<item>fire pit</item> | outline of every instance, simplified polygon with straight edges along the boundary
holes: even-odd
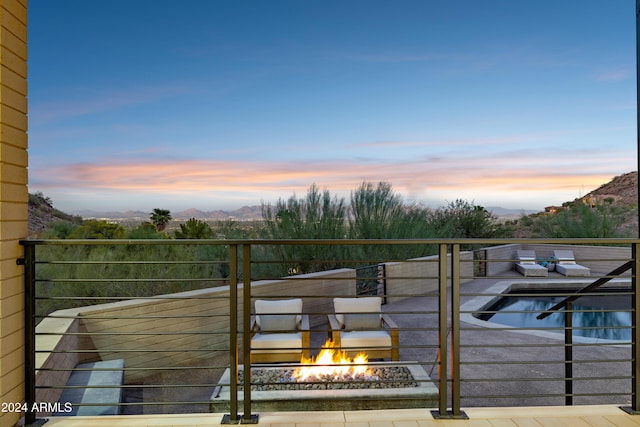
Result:
[[[284,390],[328,390],[351,389],[372,389],[417,387],[418,383],[414,379],[408,367],[400,366],[368,365],[366,374],[361,374],[354,376],[332,376],[328,375],[314,376],[303,380],[296,378],[294,369],[280,369],[258,368],[252,369],[252,391]],[[240,391],[241,390],[244,377],[242,370],[239,374]]]
[[[349,359],[342,353],[334,349],[327,343],[325,347],[315,359],[301,361],[300,367],[266,367],[252,368],[252,408],[256,411],[304,411],[382,409],[423,408],[437,407],[438,391],[431,379],[416,362],[369,363],[364,355],[359,355],[353,360]],[[217,387],[212,396],[210,407],[212,412],[229,412],[230,394],[230,373],[227,369],[220,381],[221,387]],[[238,401],[242,405],[243,393],[239,386]],[[238,376],[243,377],[242,366]]]

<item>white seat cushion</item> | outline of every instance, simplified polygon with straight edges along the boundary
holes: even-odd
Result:
[[[575,264],[557,264],[556,269],[559,273],[568,276],[590,276],[590,269],[584,266]]]
[[[295,319],[295,323],[299,323],[301,319],[301,315],[298,313],[302,313],[303,303],[302,299],[292,299],[288,300],[256,300],[255,303],[256,323],[262,329],[262,323],[260,314],[269,315],[296,315]],[[290,325],[285,328],[288,329],[296,329],[289,327]],[[284,323],[286,317],[281,319]],[[275,320],[273,317],[269,320]],[[280,321],[275,322],[280,324]]]
[[[362,349],[365,353],[367,348],[371,347],[388,349],[391,348],[391,338],[388,332],[384,330],[379,330],[375,331],[363,331],[341,332],[341,348],[345,349],[348,348],[355,348]]]
[[[298,333],[280,333],[256,334],[251,340],[251,347],[253,352],[260,353],[288,353],[301,351],[302,345],[302,335],[299,331]]]
[[[380,297],[363,297],[361,298],[334,298],[334,304],[335,316],[342,328],[344,325],[344,314],[349,313],[380,313],[382,300]]]

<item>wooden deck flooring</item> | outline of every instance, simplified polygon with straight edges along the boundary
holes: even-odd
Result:
[[[258,426],[269,427],[615,427],[640,427],[640,415],[629,415],[614,405],[597,405],[593,406],[549,407],[470,408],[465,410],[469,420],[435,420],[427,409],[333,412],[298,412],[260,413]],[[169,427],[203,427],[220,426],[223,414],[182,414],[180,415],[142,415],[91,417],[62,417],[49,420],[45,425],[49,427]]]

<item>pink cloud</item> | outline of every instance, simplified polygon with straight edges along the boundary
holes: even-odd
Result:
[[[590,191],[617,175],[629,170],[621,170],[611,173],[612,165],[619,161],[620,154],[610,152],[599,156],[588,153],[571,158],[550,156],[543,159],[534,157],[526,153],[518,157],[511,153],[502,156],[472,157],[442,157],[435,161],[424,159],[414,159],[391,163],[382,161],[354,162],[345,160],[328,162],[318,161],[279,162],[194,160],[163,161],[154,159],[135,162],[84,163],[38,171],[38,175],[47,177],[47,184],[37,186],[43,189],[87,189],[97,192],[103,191],[120,192],[123,199],[139,193],[170,195],[193,194],[195,198],[203,194],[249,195],[259,201],[262,194],[286,198],[294,192],[302,195],[313,182],[334,192],[346,195],[363,182],[389,181],[400,192],[415,198],[439,197],[451,200],[456,198],[477,199],[484,197],[502,197],[507,203],[510,197],[526,198],[527,194],[535,195],[570,194],[561,201],[572,200],[583,189]]]

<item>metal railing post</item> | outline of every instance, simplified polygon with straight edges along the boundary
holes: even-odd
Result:
[[[25,413],[25,425],[33,425],[36,421],[36,412],[31,410],[36,402],[36,362],[35,353],[36,349],[35,330],[36,323],[35,320],[36,313],[35,300],[35,267],[36,249],[35,245],[24,245],[24,259],[17,262],[24,265],[24,340],[25,353],[24,374],[25,405],[27,409]]]
[[[222,424],[236,424],[239,422],[238,411],[238,295],[237,291],[238,279],[238,259],[237,255],[238,247],[235,243],[229,246],[229,277],[230,281],[229,286],[229,305],[230,309],[229,328],[229,345],[230,377],[229,383],[230,391],[230,414],[223,416]]]
[[[439,327],[438,360],[439,403],[439,411],[433,413],[435,418],[441,418],[446,417],[447,413],[448,381],[448,331],[447,308],[447,244],[440,243],[439,246],[438,270],[439,286],[439,301],[438,305]]]
[[[461,291],[460,286],[460,245],[456,243],[451,246],[451,342],[452,352],[451,359],[451,377],[452,381],[451,392],[452,405],[451,416],[453,418],[464,419],[468,418],[465,413],[461,411],[460,402],[460,295]]]
[[[449,342],[448,338],[447,301],[448,268],[447,255],[448,244],[441,243],[439,247],[439,355],[439,411],[432,411],[433,417],[439,419],[447,418],[464,419],[468,418],[466,414],[460,410],[460,325],[460,244],[451,244],[451,366],[451,373],[449,377],[448,362],[448,353],[447,349]],[[451,378],[451,411],[447,410],[448,379]]]
[[[637,258],[640,254],[638,243],[632,244],[632,257],[633,261],[631,282],[632,292],[632,327],[631,331],[632,335],[631,345],[632,353],[631,357],[632,363],[631,371],[632,377],[632,411],[637,414],[640,409],[640,371],[639,373],[640,348],[638,345],[638,333],[640,329],[640,316],[638,316],[638,310],[640,307],[640,296],[638,292],[638,274],[640,271],[640,260]]]
[[[573,307],[572,302],[568,302],[565,309],[564,314],[565,330],[564,328],[565,350],[565,405],[569,406],[573,405],[573,341],[572,337],[573,327]]]
[[[639,367],[640,349],[638,346],[638,333],[640,326],[640,316],[637,315],[637,311],[640,306],[640,297],[638,293],[637,280],[637,276],[640,271],[639,248],[638,243],[632,243],[631,279],[632,299],[631,322],[631,407],[621,407],[625,412],[636,415],[640,414],[640,398],[639,394],[640,388],[640,376]]]
[[[245,243],[243,246],[243,333],[243,378],[244,382],[243,386],[244,398],[244,413],[241,422],[243,424],[253,424],[258,423],[258,415],[252,414],[251,409],[251,321],[251,246]]]

